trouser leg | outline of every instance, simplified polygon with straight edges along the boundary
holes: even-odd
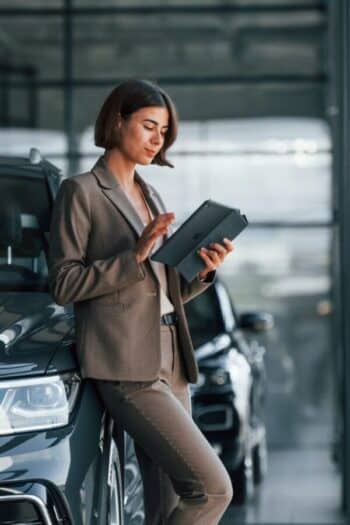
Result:
[[[135,441],[135,451],[139,465],[143,482],[143,489],[145,517],[145,525],[158,525],[165,523],[171,513],[178,503],[179,497],[174,490],[171,480],[167,474],[163,470],[160,465],[154,462]]]
[[[143,483],[145,518],[145,525],[157,525],[162,523],[162,516],[166,521],[171,514],[174,508],[178,505],[179,497],[175,491],[172,481],[166,472],[146,454],[141,446],[134,442],[135,451],[140,468]],[[191,403],[190,394],[187,387],[178,392],[174,392],[175,396],[183,406],[186,411],[191,415]]]
[[[119,384],[114,382],[96,381],[99,392],[112,417],[133,437],[135,442],[143,449],[152,462],[156,463],[170,478],[176,492],[179,496],[178,503],[172,511],[169,517],[162,516],[162,525],[216,525],[232,499],[232,485],[226,470],[214,451],[183,406],[170,390],[169,386],[158,380],[152,383],[144,382],[123,382]]]

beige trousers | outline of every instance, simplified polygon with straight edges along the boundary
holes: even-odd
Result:
[[[146,525],[217,525],[232,498],[232,486],[228,473],[213,449],[192,419],[189,386],[186,379],[175,326],[165,326],[161,325],[161,370],[157,380],[145,382],[111,381],[94,380],[107,409],[117,424],[122,426],[133,438],[143,481]]]

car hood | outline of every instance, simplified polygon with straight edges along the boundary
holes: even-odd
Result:
[[[39,375],[58,370],[50,369],[50,364],[57,350],[63,348],[71,347],[73,327],[73,314],[72,309],[59,306],[53,302],[49,294],[42,293],[13,292],[9,293],[0,293],[0,380],[11,377]],[[63,368],[69,368],[75,365],[71,358],[61,360]]]

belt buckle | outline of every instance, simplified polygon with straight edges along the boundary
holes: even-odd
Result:
[[[165,314],[162,316],[163,322],[163,324],[169,326],[170,323],[171,325],[171,319],[169,319],[169,314]]]
[[[171,313],[164,314],[161,318],[161,320],[162,324],[169,325],[167,326],[172,325],[176,323],[176,314],[169,312]]]

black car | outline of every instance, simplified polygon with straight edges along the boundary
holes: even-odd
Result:
[[[264,347],[255,340],[248,342],[245,331],[253,333],[267,330],[273,326],[273,317],[267,313],[251,312],[237,315],[229,294],[222,281],[218,278],[215,283],[203,293],[185,305],[186,312],[195,349],[200,372],[198,384],[192,386],[193,417],[199,427],[222,459],[232,478],[234,493],[234,503],[245,503],[252,492],[253,486],[261,481],[266,471],[267,463],[266,431],[263,416],[265,389]]]
[[[62,307],[54,303],[48,292],[47,281],[47,260],[48,234],[52,204],[60,182],[60,173],[53,165],[41,159],[38,150],[31,150],[30,159],[0,157],[0,374],[0,525],[46,524],[105,525],[140,525],[144,522],[142,483],[131,439],[115,427],[103,407],[91,382],[80,377],[74,354],[74,320],[72,306]]]

